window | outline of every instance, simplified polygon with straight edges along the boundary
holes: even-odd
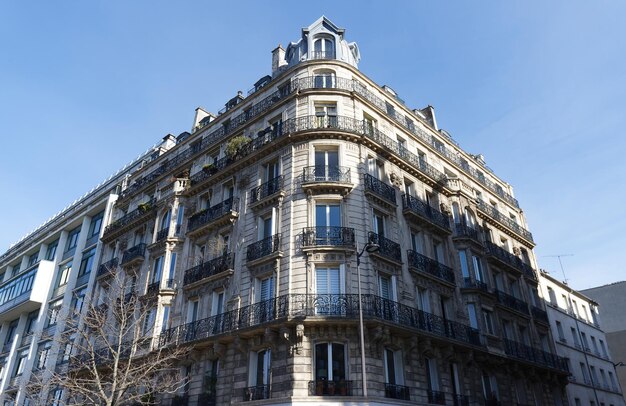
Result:
[[[498,401],[499,397],[498,388],[496,378],[495,376],[487,373],[488,372],[483,372],[482,377],[483,393],[486,400],[491,401]]]
[[[588,343],[587,337],[585,333],[584,332],[580,332],[581,336],[583,348],[585,351],[589,351],[590,349]]]
[[[56,388],[52,394],[52,399],[51,406],[58,406],[62,405],[61,401],[63,397],[63,389],[61,388]]]
[[[364,129],[366,133],[371,135],[374,134],[375,130],[377,126],[377,123],[375,119],[365,113],[363,114],[364,128]]]
[[[459,258],[463,277],[465,280],[469,280],[470,278],[468,265],[467,260],[467,256],[465,250],[460,250],[459,253]]]
[[[383,163],[373,157],[368,157],[367,163],[368,165],[368,173],[372,176],[377,179],[382,179],[384,174],[383,165]]]
[[[424,363],[427,380],[427,384],[429,389],[436,392],[439,391],[439,382],[438,371],[436,361],[429,358],[424,358]],[[436,400],[429,399],[429,403],[441,403]],[[434,395],[433,394],[429,394],[429,398]]]
[[[433,239],[433,258],[438,262],[442,264],[446,263],[445,259],[444,250],[444,246],[442,242],[437,240]]]
[[[315,211],[315,221],[316,229],[315,231],[316,245],[342,245],[342,234],[338,229],[341,225],[341,208],[339,204],[331,203],[317,203]]]
[[[321,38],[317,38],[314,42],[314,48],[313,59],[331,59],[335,58],[335,54],[334,41],[332,38],[323,37]]]
[[[48,357],[52,346],[52,343],[53,342],[49,341],[44,343],[39,344],[37,357],[36,361],[35,368],[41,370],[45,368]]]
[[[614,377],[613,372],[609,371],[608,373],[609,379],[612,389],[615,389],[616,387],[616,382]]]
[[[104,211],[101,212],[92,217],[88,233],[88,238],[90,238],[99,234],[101,229],[102,223],[103,221]]]
[[[57,288],[66,285],[68,281],[70,273],[71,273],[72,262],[70,261],[66,263],[61,265],[60,264],[57,282],[56,286]]]
[[[512,332],[511,322],[507,320],[502,320],[502,333],[504,338],[508,340],[510,340],[514,338]]]
[[[395,276],[379,275],[379,294],[382,298],[394,301],[397,300],[396,287],[395,280]]]
[[[495,331],[493,321],[493,316],[491,311],[484,309],[483,310],[483,319],[485,326],[486,333],[487,333],[491,335],[495,335]]]
[[[316,301],[316,312],[319,314],[340,314],[345,308],[339,295],[344,293],[345,282],[343,269],[339,267],[317,267],[315,277],[317,298]]]
[[[548,292],[548,293],[550,304],[555,305],[557,305],[557,301],[556,296],[554,290],[550,287],[547,288]]]
[[[596,370],[594,366],[590,366],[590,369],[592,382],[594,384],[600,383],[599,382],[597,378]]]
[[[82,258],[78,274],[78,277],[89,274],[92,270],[94,263],[96,248],[91,249],[91,250],[84,252]]]
[[[483,269],[481,262],[480,257],[476,256],[477,255],[472,255],[472,263],[474,274],[475,277],[477,281],[484,282],[485,280]]]
[[[584,383],[588,384],[590,383],[589,378],[589,377],[585,363],[581,362],[580,363],[580,367],[584,382]]]
[[[34,312],[29,313],[26,323],[25,331],[24,334],[27,335],[33,334],[37,322],[38,316],[38,310],[32,311]]]
[[[74,291],[71,304],[72,313],[74,316],[78,316],[82,311],[82,309],[87,289],[85,288],[81,288],[83,289],[76,290]]]
[[[164,256],[158,256],[154,261],[154,265],[152,273],[151,283],[159,283],[161,280],[162,272],[163,270]]]
[[[65,252],[69,252],[71,250],[76,248],[80,231],[80,226],[69,232],[68,237],[68,238]]]
[[[258,352],[254,352],[250,353],[249,380],[249,391],[246,395],[247,400],[252,400],[265,399],[269,398],[269,389],[271,365],[271,349],[265,349]]]
[[[175,270],[176,266],[177,254],[176,252],[172,252],[170,258],[170,263],[168,277],[168,284],[173,282],[173,281],[175,277]],[[227,250],[226,248],[222,254],[226,254]]]
[[[385,383],[392,385],[404,385],[403,369],[402,356],[400,351],[395,351],[389,348],[385,348],[384,356],[385,378]]]
[[[171,214],[171,210],[169,208],[163,215],[161,219],[159,231],[169,229],[170,219]]]
[[[336,382],[341,380],[345,380],[347,376],[346,365],[346,355],[345,346],[340,343],[320,343],[315,345],[315,381],[321,381]]]
[[[605,344],[603,340],[601,338],[599,341],[602,352],[602,354],[605,358],[608,357],[608,356]]]
[[[418,309],[425,312],[430,313],[431,311],[430,300],[429,296],[430,296],[428,289],[420,287],[416,287],[416,304]]]
[[[55,240],[55,241],[49,244],[47,248],[46,253],[45,259],[49,261],[54,261],[59,240]]]
[[[162,318],[161,325],[161,330],[163,331],[167,329],[168,327],[170,311],[170,305],[164,305],[163,308]]]
[[[381,213],[376,210],[373,210],[372,215],[372,226],[373,232],[377,234],[380,238],[385,236],[385,216]]]
[[[18,358],[17,358],[13,376],[20,376],[23,374],[26,362],[27,362],[28,354],[28,350],[24,350],[18,354]]]
[[[10,344],[12,341],[15,335],[19,322],[19,318],[10,322],[6,333],[4,344],[5,346]]]
[[[39,253],[38,252],[29,256],[28,264],[27,267],[29,268],[34,265],[38,262],[38,257]]]
[[[185,207],[181,205],[178,208],[176,223],[176,235],[178,235],[181,231],[182,226],[184,219],[184,217]]]
[[[470,326],[475,329],[478,329],[478,323],[475,304],[473,303],[469,303],[467,304],[467,308],[470,324]]]
[[[147,335],[150,331],[154,325],[156,313],[156,310],[153,308],[148,310],[144,316],[142,331],[143,335]]]
[[[328,128],[337,126],[337,107],[336,103],[315,103],[315,116],[317,117],[317,121],[318,127],[325,128],[323,127],[328,127]]]
[[[416,252],[422,254],[423,254],[423,236],[421,232],[415,231],[411,231],[411,241],[412,249]]]
[[[63,299],[59,299],[59,300],[52,302],[49,304],[48,315],[48,319],[47,326],[49,327],[57,324],[61,309]]]
[[[579,338],[576,332],[575,328],[571,327],[570,329],[573,340],[574,345],[578,348],[580,348],[580,345]]]
[[[225,294],[223,290],[216,290],[211,293],[212,295],[211,314],[215,319],[213,330],[213,334],[218,334],[224,331],[224,315],[223,317],[224,309]]]
[[[188,307],[187,322],[189,323],[198,320],[199,306],[199,301],[200,300],[197,299],[190,301]]]
[[[556,321],[556,326],[559,340],[563,342],[567,342],[566,341],[564,334],[562,325],[560,321]]]
[[[67,340],[64,345],[62,359],[61,357],[60,363],[64,363],[69,361],[70,357],[71,357],[75,339],[76,337],[75,335],[71,335]]]
[[[320,70],[314,72],[315,88],[334,88],[336,85],[335,72],[328,70]]]
[[[339,157],[338,148],[329,148],[315,147],[314,162],[315,166],[314,171],[314,181],[340,181]]]
[[[272,237],[277,231],[277,218],[278,212],[276,207],[273,207],[270,213],[263,216],[259,217],[258,232],[259,241],[265,239]]]

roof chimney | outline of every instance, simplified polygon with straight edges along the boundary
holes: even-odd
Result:
[[[273,76],[278,72],[281,67],[287,65],[287,63],[285,59],[285,51],[282,47],[280,43],[277,48],[275,48],[272,52],[272,76]]]

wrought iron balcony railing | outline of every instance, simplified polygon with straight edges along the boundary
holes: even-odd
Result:
[[[526,276],[533,280],[537,280],[536,274],[533,268],[529,265],[523,262],[523,260],[516,256],[510,253],[506,250],[487,240],[485,244],[487,254],[497,259],[501,262],[521,272]]]
[[[511,295],[496,289],[494,293],[495,293],[498,303],[499,303],[509,308],[528,315],[530,314],[529,311],[528,304],[525,302]]]
[[[270,399],[271,391],[270,385],[255,385],[257,386],[248,387],[244,388],[243,393],[243,401],[253,401],[257,400]]]
[[[445,392],[437,391],[429,389],[427,390],[428,404],[446,405],[446,396]]]
[[[192,342],[223,334],[227,334],[288,318],[317,317],[326,317],[342,319],[357,319],[359,306],[358,295],[350,294],[324,295],[293,294],[280,296],[276,298],[246,306],[207,318],[168,329],[161,334],[159,342],[161,346]],[[449,320],[376,295],[362,294],[363,314],[367,319],[382,320],[402,327],[431,334],[443,338],[452,340],[474,346],[482,346],[479,331],[461,323]]]
[[[353,89],[353,80],[345,78],[320,75],[312,76],[295,79],[292,82],[292,86],[296,89],[300,90],[315,89],[334,89],[352,91]]]
[[[247,261],[253,261],[277,252],[280,250],[281,234],[275,234],[275,235],[268,237],[247,246]]]
[[[196,213],[189,218],[188,223],[188,232],[194,231],[232,212],[236,212],[238,209],[238,205],[239,199],[233,198],[227,199],[220,203]]]
[[[364,174],[364,180],[365,190],[371,192],[377,196],[390,203],[394,205],[396,204],[396,191],[392,186],[388,185],[380,180],[369,174]]]
[[[401,246],[397,243],[378,234],[373,232],[369,232],[368,237],[368,242],[376,244],[380,247],[375,253],[396,262],[402,262],[401,251]]]
[[[145,243],[141,243],[124,251],[122,258],[121,264],[124,265],[128,263],[137,259],[141,259],[145,258],[146,245]]]
[[[183,284],[186,285],[196,282],[209,277],[217,275],[230,269],[234,269],[234,254],[228,253],[220,257],[204,262],[185,271]]]
[[[335,54],[334,50],[332,51],[310,51],[309,54],[310,59],[333,59],[335,58]]]
[[[410,400],[410,392],[409,387],[400,385],[385,383],[385,397],[388,398],[404,400]]]
[[[543,322],[548,323],[548,316],[546,311],[536,306],[532,306],[531,308],[531,312],[534,318]]]
[[[252,204],[264,199],[277,193],[282,190],[283,186],[283,177],[284,176],[280,175],[264,183],[259,186],[252,189],[250,193],[250,203]]]
[[[455,278],[453,269],[413,250],[407,250],[409,267],[418,271],[423,272],[436,277],[450,283],[455,283]]]
[[[468,238],[480,242],[480,235],[479,230],[463,223],[454,223],[454,236],[460,238]]]
[[[355,249],[355,233],[354,228],[329,226],[318,226],[316,227],[308,227],[303,229],[302,244],[303,248],[324,247],[330,247]]]
[[[151,199],[150,201],[139,205],[136,209],[130,212],[108,225],[105,229],[103,235],[103,239],[110,237],[124,228],[129,225],[138,223],[144,219],[155,213],[155,199]]]
[[[333,380],[329,381],[325,379],[318,379],[320,380],[309,381],[308,388],[309,386],[309,395],[314,396],[353,396],[353,382],[344,379],[335,381]]]
[[[469,277],[464,277],[464,283],[463,287],[465,288],[472,289],[478,289],[483,291],[489,293],[489,288],[488,284],[482,281],[476,280]]]
[[[533,242],[533,238],[531,233],[515,222],[515,221],[501,213],[495,208],[482,200],[478,200],[478,208],[485,213],[492,219],[504,225],[511,230],[520,236],[529,241]]]
[[[169,234],[169,227],[167,227],[157,232],[156,238],[156,242],[159,242],[167,238]]]
[[[421,218],[447,231],[450,231],[450,226],[449,217],[438,210],[432,207],[427,203],[416,197],[405,194],[402,195],[403,206],[403,210],[415,214]]]
[[[506,354],[515,358],[530,362],[558,370],[562,372],[569,372],[566,359],[534,347],[529,346],[525,344],[506,339],[504,339],[504,346]]]
[[[319,182],[328,183],[332,182],[339,183],[350,183],[351,179],[350,168],[339,166],[311,166],[303,168],[302,183],[308,183]]]
[[[98,269],[97,276],[97,277],[101,277],[109,274],[113,275],[117,269],[118,263],[118,259],[117,257],[101,264],[100,265]]]
[[[146,291],[146,295],[151,295],[159,293],[162,290],[170,290],[174,289],[175,280],[173,279],[167,279],[164,281],[157,281],[152,283],[148,285]]]

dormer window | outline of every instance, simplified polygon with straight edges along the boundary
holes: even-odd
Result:
[[[335,59],[335,53],[334,40],[329,37],[323,37],[321,38],[317,38],[314,42],[314,51],[311,59]]]

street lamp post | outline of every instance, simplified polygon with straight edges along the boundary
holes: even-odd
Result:
[[[381,248],[378,244],[368,241],[360,252],[358,252],[358,241],[357,244],[357,264],[356,271],[357,269],[358,298],[359,320],[359,329],[361,353],[361,358],[363,397],[367,397],[367,385],[366,368],[365,353],[364,332],[363,311],[360,266],[360,259],[364,252],[372,253],[377,251]]]

